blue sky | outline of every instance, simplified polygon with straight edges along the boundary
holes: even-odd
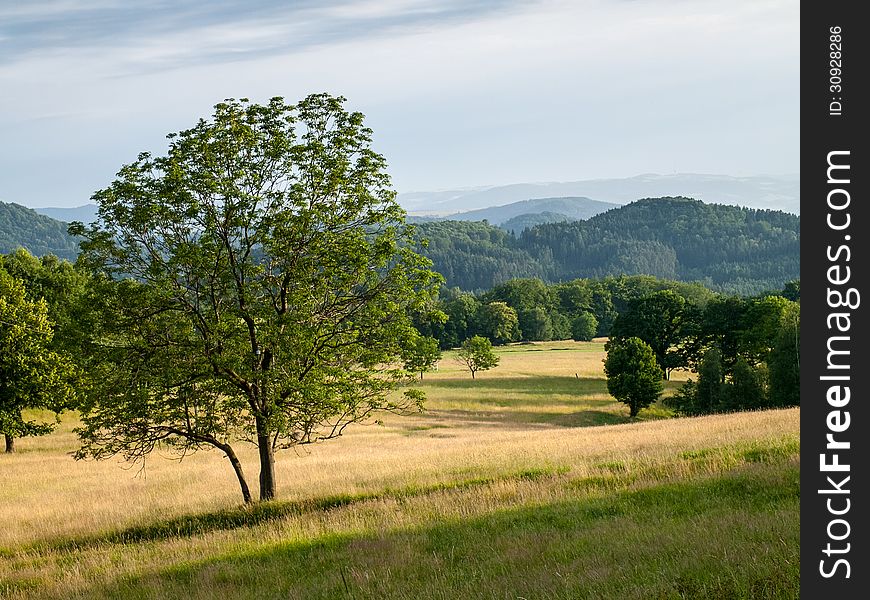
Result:
[[[401,192],[533,181],[562,181],[656,173],[693,172],[741,175],[798,173],[799,167],[799,0],[469,0],[245,1],[213,0],[0,0],[0,200],[32,206],[74,206],[87,203],[92,192],[109,184],[118,168],[144,150],[163,152],[167,133],[190,127],[224,97],[248,97],[261,102],[277,94],[293,101],[319,90],[347,96],[349,108],[362,111],[375,133],[375,148],[387,157],[395,186]]]

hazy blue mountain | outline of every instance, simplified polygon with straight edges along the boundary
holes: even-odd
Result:
[[[46,216],[39,214],[33,210],[17,204],[0,202],[0,253],[7,254],[22,246],[35,256],[41,256],[49,253],[68,260],[75,260],[78,254],[78,240],[68,235],[66,224]]]
[[[33,208],[37,213],[68,223],[75,221],[79,221],[88,224],[96,220],[98,208],[96,204],[87,204],[80,206],[71,208],[59,207],[49,207]]]
[[[445,217],[450,220],[469,221],[477,221],[486,220],[492,224],[499,225],[517,216],[544,213],[564,215],[561,220],[584,220],[610,209],[619,207],[619,204],[603,202],[584,197],[561,197],[559,198],[540,198],[521,201],[502,206],[498,206],[458,213]],[[540,222],[553,222],[551,219]]]
[[[735,177],[724,175],[686,174],[661,175],[655,174],[644,174],[629,178],[585,180],[581,181],[540,183],[523,183],[493,187],[406,193],[399,194],[398,202],[411,213],[445,215],[504,205],[527,199],[583,196],[606,202],[622,204],[649,197],[688,196],[710,203],[733,205],[762,209],[779,210],[796,214],[800,212],[800,180],[799,175]]]

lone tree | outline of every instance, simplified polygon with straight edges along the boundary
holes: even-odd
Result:
[[[465,341],[457,353],[458,360],[464,364],[470,370],[473,380],[477,371],[483,371],[488,370],[497,366],[499,362],[499,358],[493,351],[492,343],[487,338],[480,336],[474,336]]]
[[[5,439],[5,453],[14,452],[16,438],[34,435],[44,435],[54,430],[56,423],[26,418],[22,411],[29,409],[47,409],[58,413],[74,400],[74,381],[77,371],[66,355],[54,351],[51,346],[53,334],[52,324],[48,317],[48,309],[44,300],[33,301],[27,298],[23,282],[10,276],[0,265],[0,431]]]
[[[655,402],[663,390],[663,381],[662,370],[657,364],[655,355],[650,345],[635,336],[627,339],[609,341],[606,346],[607,354],[604,365],[607,381],[608,392],[619,401],[628,405],[631,418],[636,417],[640,409],[647,407]]]
[[[87,228],[76,222],[69,231],[84,238],[80,261],[94,269],[93,306],[102,313],[91,336],[91,370],[98,385],[84,405],[78,458],[122,455],[129,460],[142,459],[159,445],[181,453],[216,447],[229,458],[246,503],[253,500],[235,445],[240,441],[253,443],[259,451],[259,499],[270,500],[276,495],[275,451],[339,436],[348,425],[368,418],[380,410],[402,412],[420,405],[422,393],[409,389],[399,398],[389,393],[409,375],[395,366],[412,331],[409,315],[430,305],[440,277],[429,269],[431,263],[415,252],[411,234],[385,172],[385,159],[370,149],[371,130],[363,126],[363,114],[344,110],[342,98],[319,93],[292,105],[277,97],[265,105],[231,99],[217,105],[212,119],[170,136],[168,155],[157,158],[146,152],[121,169],[115,182],[92,197],[99,203],[99,222]]]
[[[422,381],[424,372],[429,371],[434,369],[441,357],[441,349],[440,351],[438,340],[432,337],[419,335],[413,335],[407,346],[402,353],[403,367],[410,372],[419,373]]]

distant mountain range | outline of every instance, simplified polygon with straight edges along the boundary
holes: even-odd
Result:
[[[34,210],[38,213],[66,223],[77,221],[88,224],[96,220],[98,208],[96,204],[88,204],[71,208],[53,207],[35,208]]]
[[[485,220],[498,225],[518,216],[545,213],[563,215],[569,220],[584,220],[616,206],[649,197],[686,196],[710,203],[742,206],[752,208],[778,210],[800,215],[800,179],[798,175],[737,177],[722,175],[685,174],[663,175],[645,174],[629,178],[584,180],[570,182],[528,183],[438,191],[399,193],[398,202],[419,222],[426,216],[455,220]],[[96,219],[97,207],[94,203],[72,208],[46,207],[33,209],[39,213],[64,222],[80,221],[87,224]],[[538,222],[552,222],[545,219]]]
[[[608,203],[622,204],[649,197],[685,196],[716,204],[737,205],[751,208],[779,210],[795,214],[800,214],[800,180],[799,175],[735,177],[725,175],[683,174],[664,175],[646,174],[628,178],[584,180],[571,182],[529,183],[427,192],[414,192],[398,194],[398,201],[410,214],[443,216],[509,204],[530,199],[562,197],[585,197]]]
[[[784,211],[750,209],[702,202],[682,197],[649,198],[622,205],[572,196],[529,199],[438,217],[413,217],[419,223],[417,235],[429,241],[425,252],[450,285],[470,290],[484,290],[513,277],[538,277],[546,281],[563,281],[578,277],[598,277],[623,274],[646,274],[687,281],[701,281],[714,289],[746,294],[781,288],[784,283],[799,276],[800,217]],[[78,241],[67,234],[67,224],[20,205],[0,202],[0,252],[8,253],[22,246],[35,255],[53,254],[73,261],[78,254]],[[38,209],[68,220],[93,221],[97,213],[94,204],[70,209]],[[455,206],[456,198],[441,202],[441,206]]]
[[[523,230],[539,224],[567,221],[584,220],[622,205],[602,202],[583,197],[565,197],[563,198],[545,198],[526,200],[505,205],[441,216],[431,216],[409,215],[408,220],[413,223],[424,223],[438,221],[486,221],[493,225],[518,233]]]

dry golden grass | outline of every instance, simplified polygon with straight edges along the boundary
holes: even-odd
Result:
[[[197,568],[194,582],[181,583],[158,574],[183,565],[208,564],[222,557],[254,556],[268,548],[332,539],[353,539],[349,551],[355,556],[383,555],[382,569],[401,569],[401,538],[380,542],[386,536],[439,524],[458,523],[521,507],[548,506],[606,493],[606,489],[577,487],[570,483],[629,470],[642,474],[636,485],[733,469],[733,456],[709,450],[733,446],[772,446],[798,438],[799,409],[567,428],[580,413],[611,414],[625,422],[625,408],[601,392],[602,344],[559,343],[501,348],[502,364],[474,381],[447,357],[422,383],[430,399],[428,413],[406,417],[388,416],[383,426],[357,426],[340,439],[277,456],[278,496],[281,501],[306,501],[343,495],[360,495],[360,500],[328,510],[297,510],[255,526],[211,530],[195,535],[161,536],[123,545],[112,541],[111,533],[240,505],[239,489],[227,461],[214,451],[191,455],[180,462],[154,454],[141,472],[117,460],[76,462],[68,454],[77,447],[74,415],[67,415],[59,431],[47,437],[18,440],[18,454],[0,456],[0,585],[0,597],[90,597],[214,597],[213,586],[219,586],[224,597],[245,597],[244,589],[235,589],[230,567]],[[252,448],[240,451],[250,482],[256,482],[256,457]],[[693,451],[705,457],[702,462],[678,459]],[[361,584],[362,571],[347,576]],[[135,581],[129,590],[120,582]],[[548,385],[562,392],[550,395]],[[540,478],[535,473],[556,474]]]

